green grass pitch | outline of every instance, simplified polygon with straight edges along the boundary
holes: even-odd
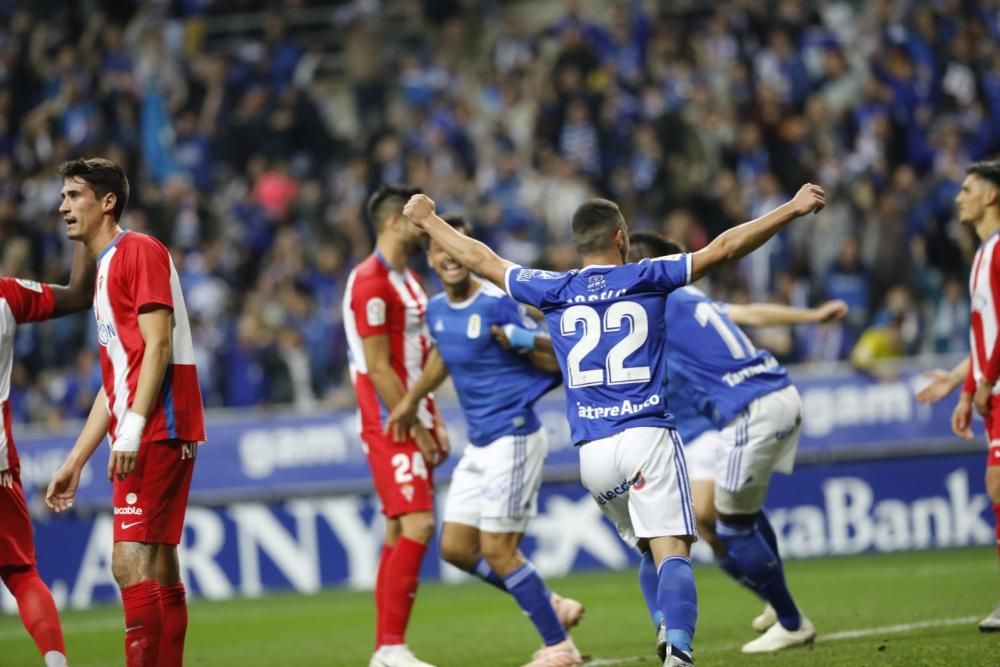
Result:
[[[975,625],[1000,599],[1000,577],[993,548],[796,561],[787,566],[788,579],[802,606],[820,633],[815,647],[794,649],[774,656],[741,656],[739,646],[754,637],[748,622],[762,607],[710,565],[696,568],[700,607],[695,657],[699,667],[734,665],[805,666],[864,665],[925,665],[1000,666],[1000,634],[979,634]],[[192,603],[185,666],[232,667],[366,666],[370,655],[374,607],[367,592],[332,591],[313,596],[277,595],[259,599]],[[419,594],[408,641],[419,656],[441,667],[502,667],[522,665],[539,643],[527,619],[521,615],[512,600],[484,584],[473,582],[460,585],[425,584]],[[596,666],[656,667],[652,632],[633,572],[583,573],[549,582],[554,591],[583,600],[588,612],[574,634],[577,644]],[[107,667],[122,664],[122,613],[114,606],[67,612],[63,616],[71,665],[75,667]],[[0,618],[0,666],[13,667],[40,665],[40,659],[16,616]]]

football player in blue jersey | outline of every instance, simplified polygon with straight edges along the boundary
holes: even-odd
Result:
[[[461,234],[434,214],[434,202],[424,195],[412,196],[403,213],[460,263],[500,287],[516,300],[540,309],[545,315],[566,388],[567,412],[574,444],[580,447],[581,480],[625,541],[651,553],[657,572],[657,605],[664,618],[667,639],[665,667],[693,666],[692,645],[697,613],[696,591],[689,556],[696,529],[682,446],[666,406],[666,295],[726,263],[747,255],[796,218],[822,209],[826,197],[821,187],[808,183],[788,202],[757,219],[725,231],[701,251],[625,264],[629,247],[627,224],[616,204],[599,198],[584,202],[572,216],[573,239],[585,268],[562,273],[524,268],[501,258],[485,245]]]
[[[552,355],[537,355],[532,349],[541,332],[525,308],[493,285],[479,280],[431,239],[427,249],[428,264],[438,274],[445,291],[429,300],[426,317],[435,345],[421,374],[390,414],[388,426],[399,439],[415,422],[419,402],[450,375],[466,418],[469,443],[452,476],[445,506],[441,539],[442,556],[448,562],[512,595],[540,633],[544,644],[528,665],[532,667],[570,667],[581,664],[583,659],[566,632],[584,613],[581,603],[550,593],[538,572],[518,549],[530,518],[536,514],[537,498],[548,448],[546,433],[533,408],[538,399],[561,383],[559,369]],[[521,353],[506,348],[493,338],[506,327]],[[469,233],[463,218],[446,215],[445,220],[459,232]]]
[[[801,401],[785,370],[767,350],[757,350],[736,323],[761,325],[792,324],[827,321],[845,316],[848,308],[842,301],[830,301],[813,310],[769,304],[726,306],[716,303],[692,285],[669,294],[665,310],[668,324],[668,382],[667,403],[684,442],[700,535],[710,544],[720,566],[732,577],[752,590],[768,603],[764,613],[753,621],[753,627],[765,635],[743,646],[744,653],[768,652],[811,642],[816,634],[811,622],[800,613],[785,583],[776,537],[762,507],[773,471],[791,473],[798,441],[801,418]],[[654,233],[638,232],[630,235],[630,261],[680,252],[682,248]],[[649,598],[656,582],[647,575],[643,588]]]

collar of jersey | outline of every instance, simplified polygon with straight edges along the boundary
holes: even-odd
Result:
[[[455,303],[450,301],[445,294],[445,299],[449,307],[456,310],[464,309],[470,306],[482,292],[482,285],[478,284],[473,294],[463,301]]]
[[[581,272],[586,271],[590,269],[607,268],[615,268],[616,265],[588,265],[578,270]]]
[[[404,275],[405,271],[403,272],[395,270],[388,262],[384,255],[382,254],[380,250],[376,248],[373,254],[374,254],[381,264],[391,273],[399,275]]]
[[[124,230],[119,234],[115,238],[106,248],[102,250],[97,259],[98,264],[108,252],[116,246],[127,233],[129,233],[129,230]]]

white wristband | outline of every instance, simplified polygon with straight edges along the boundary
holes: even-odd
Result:
[[[112,448],[114,451],[137,452],[147,420],[147,418],[135,412],[128,411],[125,416],[118,430],[118,435]]]

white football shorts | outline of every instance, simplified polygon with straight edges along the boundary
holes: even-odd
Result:
[[[580,468],[582,481],[605,515],[614,525],[622,539],[631,546],[636,546],[638,539],[667,536],[696,536],[696,528],[683,447],[675,430],[655,427],[635,427],[606,438],[588,442],[580,447]]]
[[[524,532],[530,518],[537,514],[537,498],[542,479],[543,467],[548,450],[548,440],[543,427],[531,434],[504,436],[484,446],[467,446],[453,473],[445,504],[444,521],[473,526],[485,532],[496,533]]]
[[[721,514],[754,514],[762,508],[773,472],[792,473],[802,422],[802,405],[798,390],[793,386],[789,386],[756,399],[719,432],[719,444],[717,448],[715,506]]]

